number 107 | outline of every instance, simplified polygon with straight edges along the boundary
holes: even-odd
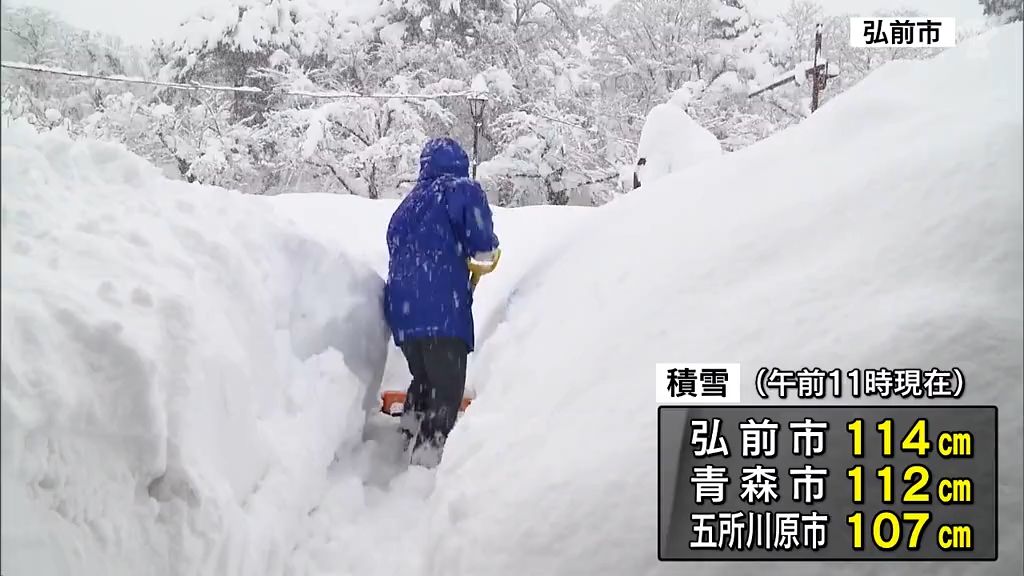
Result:
[[[902,540],[902,523],[912,524],[907,543],[907,549],[916,550],[920,547],[920,539],[922,531],[931,519],[931,514],[927,512],[903,512],[899,515],[890,511],[883,511],[876,515],[871,523],[871,531],[870,536],[874,545],[881,550],[891,550],[899,546]],[[855,550],[864,550],[864,533],[865,529],[863,512],[855,512],[847,517],[847,522],[853,529],[853,540],[852,545]]]

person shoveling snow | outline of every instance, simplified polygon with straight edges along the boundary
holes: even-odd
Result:
[[[415,185],[393,214],[388,227],[389,271],[384,297],[386,318],[395,342],[406,357],[412,380],[403,402],[401,428],[412,448],[411,463],[431,467],[438,463],[445,442],[458,417],[465,389],[467,358],[475,347],[472,308],[473,289],[480,276],[491,271],[500,254],[498,238],[494,232],[491,210],[484,191],[468,174],[469,160],[461,146],[450,137],[427,141],[420,156],[420,174]]]

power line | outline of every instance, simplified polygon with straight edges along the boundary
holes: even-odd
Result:
[[[188,83],[167,82],[120,75],[100,75],[40,65],[27,64],[18,62],[0,61],[0,67],[10,69],[63,76],[82,79],[91,79],[116,82],[139,84],[189,91],[202,90],[249,94],[272,94],[320,99],[339,99],[352,98],[375,99],[436,99],[450,97],[468,97],[477,93],[471,91],[451,92],[428,94],[394,93],[383,93],[361,94],[353,92],[268,91],[256,87],[244,86],[235,87],[205,84],[196,82]]]
[[[101,75],[42,65],[37,65],[7,61],[0,61],[0,67],[9,69],[77,78],[147,85],[186,91],[204,90],[233,93],[253,94],[272,94],[320,99],[344,99],[348,98],[377,99],[421,99],[466,98],[478,93],[471,91],[449,92],[430,94],[392,93],[383,93],[361,94],[353,92],[267,91],[257,87],[243,86],[236,87],[206,84],[197,82],[185,83],[167,82],[120,75]],[[598,132],[597,128],[584,126],[532,111],[528,113],[549,121],[592,133]],[[638,142],[615,136],[607,136],[612,139],[636,146]]]

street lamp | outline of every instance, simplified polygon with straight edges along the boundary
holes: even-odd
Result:
[[[485,93],[481,92],[475,92],[468,96],[471,115],[474,123],[473,128],[473,155],[472,178],[476,178],[478,159],[478,141],[479,133],[482,123],[484,111],[487,101],[487,97]]]

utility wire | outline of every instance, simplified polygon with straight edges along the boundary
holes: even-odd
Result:
[[[256,94],[271,94],[326,99],[360,98],[365,99],[418,99],[467,98],[479,93],[471,91],[449,92],[431,94],[383,93],[361,94],[353,92],[267,91],[255,87],[241,86],[237,87],[205,84],[196,82],[188,83],[167,82],[120,75],[101,75],[46,66],[7,61],[0,61],[1,68],[64,76],[68,77],[147,85],[189,91],[204,90],[233,93]],[[531,114],[549,121],[592,133],[598,132],[597,128],[590,128],[532,111]],[[638,142],[615,136],[608,136],[615,140],[636,146]]]
[[[471,91],[449,92],[430,94],[386,93],[361,94],[353,92],[268,91],[255,87],[242,86],[236,87],[205,84],[196,82],[188,83],[165,82],[121,75],[106,76],[40,65],[35,65],[16,62],[0,61],[0,67],[10,69],[65,76],[76,78],[140,84],[190,91],[201,90],[250,94],[271,94],[326,99],[360,98],[367,99],[436,99],[448,97],[467,97],[477,94]]]

